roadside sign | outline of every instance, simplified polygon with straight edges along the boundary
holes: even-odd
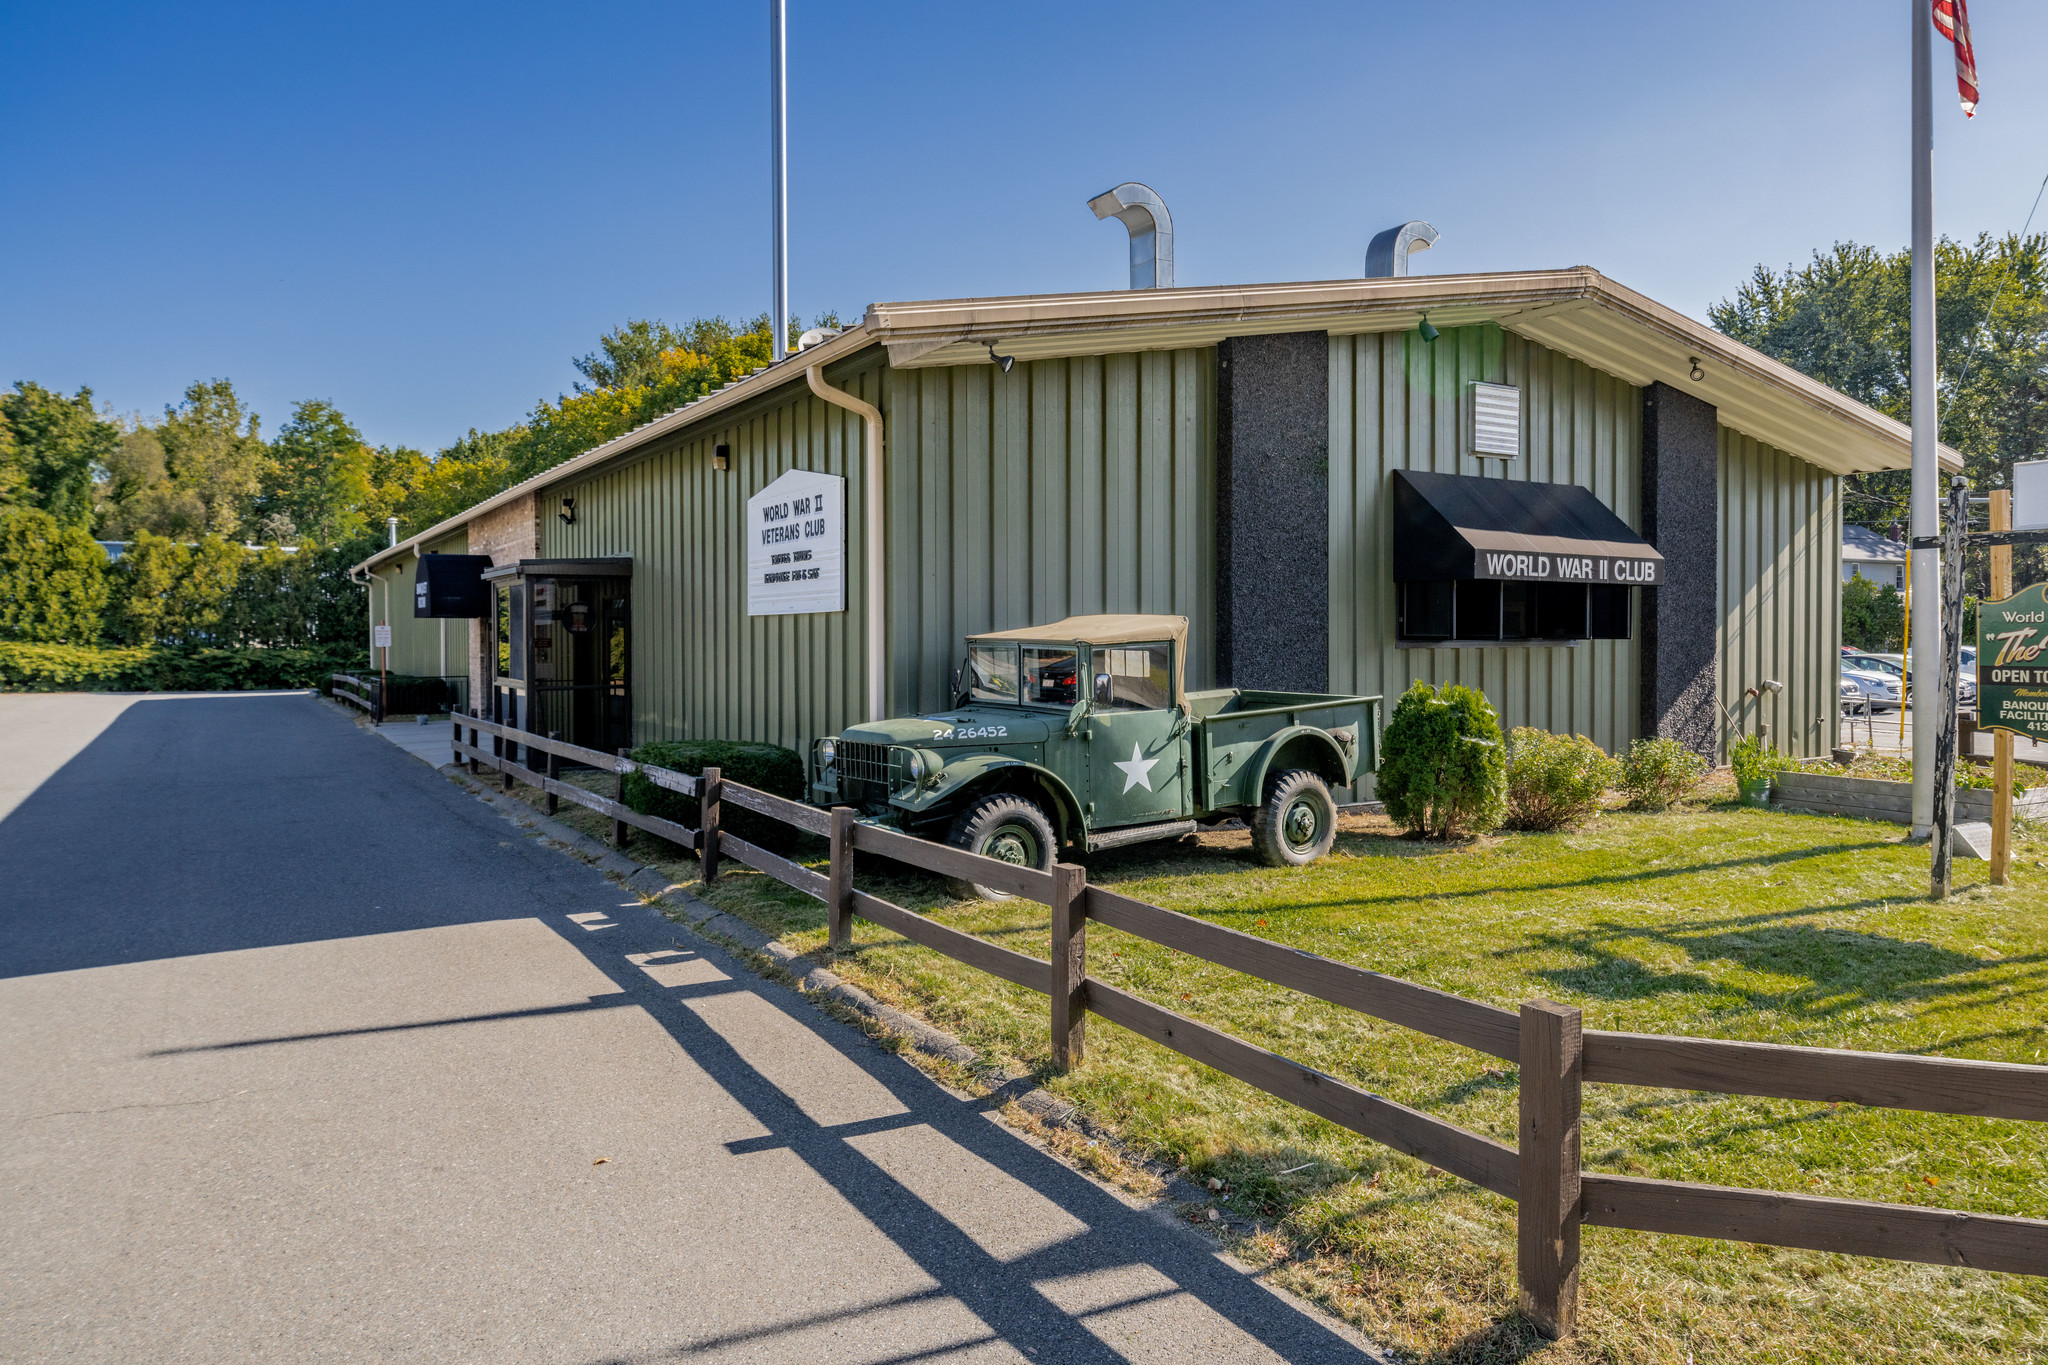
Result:
[[[2048,584],[2037,584],[2003,600],[1981,602],[1979,608],[1977,671],[1979,690],[1980,728],[2007,731],[2039,740],[2048,740]]]
[[[373,626],[373,643],[375,647],[388,649],[391,645],[392,629],[388,623],[381,623]]]
[[[845,605],[846,494],[844,478],[791,469],[747,501],[747,611],[750,616],[844,611]]]

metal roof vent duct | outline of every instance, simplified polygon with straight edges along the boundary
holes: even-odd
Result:
[[[1380,232],[1371,239],[1367,249],[1364,278],[1404,277],[1409,274],[1408,259],[1411,253],[1428,249],[1438,241],[1439,233],[1431,224],[1420,220],[1413,220]]]
[[[1098,220],[1116,216],[1129,230],[1130,289],[1170,288],[1174,287],[1174,256],[1172,219],[1166,205],[1154,190],[1140,182],[1126,182],[1087,201]]]

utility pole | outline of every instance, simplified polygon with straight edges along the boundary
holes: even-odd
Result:
[[[1942,695],[1940,667],[1942,575],[1939,546],[1939,485],[1935,339],[1936,307],[1934,239],[1932,217],[1932,96],[1931,92],[1932,14],[1929,0],[1907,0],[1912,23],[1911,180],[1912,205],[1910,382],[1912,433],[1909,554],[1912,566],[1913,613],[1909,659],[1913,729],[1912,836],[1932,834],[1935,802],[1936,741],[1947,700]]]
[[[786,0],[769,0],[772,103],[772,273],[770,324],[774,361],[781,362],[787,355],[788,300],[786,129]]]

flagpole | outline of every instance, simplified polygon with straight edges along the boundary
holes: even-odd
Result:
[[[769,0],[771,38],[772,166],[772,274],[770,325],[773,359],[779,362],[787,356],[788,301],[786,130],[786,0]]]
[[[1935,340],[1935,264],[1932,213],[1932,94],[1931,89],[1932,17],[1930,0],[1908,0],[1912,19],[1912,113],[1911,176],[1912,210],[1910,379],[1912,434],[1909,550],[1913,606],[1909,647],[1913,728],[1912,835],[1919,838],[1931,834],[1934,814],[1935,750],[1943,708],[1939,668],[1942,569],[1938,547],[1939,478]]]

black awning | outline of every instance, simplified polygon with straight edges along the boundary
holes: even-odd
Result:
[[[1588,489],[1577,485],[1527,482],[1396,469],[1391,475],[1393,577],[1395,581],[1493,580],[1653,586],[1663,581],[1663,558]]]

